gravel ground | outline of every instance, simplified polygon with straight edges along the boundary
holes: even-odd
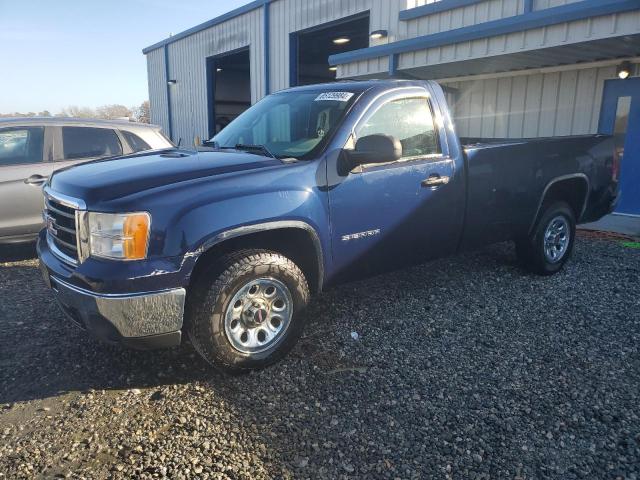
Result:
[[[230,478],[549,478],[640,479],[640,250],[610,239],[581,235],[573,261],[556,277],[542,278],[525,274],[516,266],[512,246],[505,243],[476,252],[333,289],[314,302],[305,336],[287,359],[266,371],[233,378],[210,371],[188,346],[169,351],[137,352],[98,344],[66,322],[42,284],[34,259],[0,264],[0,478],[72,476],[87,478],[171,477]]]

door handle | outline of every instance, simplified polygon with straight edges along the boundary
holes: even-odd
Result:
[[[448,184],[450,180],[450,176],[442,176],[438,174],[432,174],[426,179],[421,182],[422,187],[436,187]]]
[[[24,180],[24,183],[30,185],[37,186],[41,186],[47,181],[47,177],[41,176],[43,175],[34,174]]]

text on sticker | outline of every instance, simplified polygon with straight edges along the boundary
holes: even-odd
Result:
[[[353,95],[353,93],[344,91],[345,92],[328,92],[322,93],[316,97],[315,101],[338,101],[345,102],[349,100]]]

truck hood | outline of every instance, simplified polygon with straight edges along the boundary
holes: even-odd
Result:
[[[280,160],[237,151],[224,151],[198,152],[183,150],[174,150],[157,153],[120,157],[112,159],[92,161],[58,171],[51,177],[50,184],[53,190],[75,198],[82,199],[89,204],[121,198],[150,189],[200,178],[275,166],[284,164]]]

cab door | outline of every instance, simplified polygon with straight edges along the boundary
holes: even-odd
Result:
[[[449,151],[446,134],[436,118],[444,118],[428,89],[419,87],[408,87],[388,93],[374,101],[353,129],[351,142],[344,148],[353,148],[358,138],[374,134],[392,135],[400,140],[403,148],[402,159],[381,164],[359,166],[348,172],[327,172],[340,178],[329,189],[329,198],[332,246],[336,280],[344,280],[396,268],[406,264],[446,255],[455,251],[462,227],[464,202],[464,179]]]
[[[35,236],[42,226],[43,195],[42,187],[52,173],[53,166],[50,160],[51,152],[51,142],[48,130],[43,126],[13,126],[0,129],[0,237],[22,237]]]

